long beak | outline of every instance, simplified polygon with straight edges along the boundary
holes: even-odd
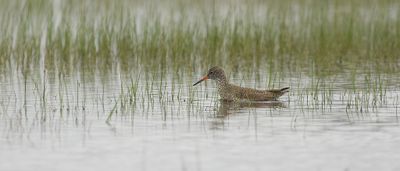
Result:
[[[199,80],[199,81],[192,85],[194,86],[202,82],[203,81],[208,79],[208,76],[207,75],[205,76]]]

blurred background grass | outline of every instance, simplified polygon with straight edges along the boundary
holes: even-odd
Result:
[[[239,70],[249,73],[253,71],[270,73],[281,72],[284,76],[303,72],[308,75],[321,77],[348,72],[379,73],[398,74],[400,53],[400,21],[399,2],[392,0],[355,0],[321,1],[316,0],[250,1],[186,1],[180,0],[158,1],[131,1],[125,0],[117,1],[95,0],[89,1],[69,0],[65,1],[49,0],[25,1],[20,0],[14,1],[0,0],[0,59],[1,73],[5,74],[16,67],[18,71],[27,75],[37,74],[45,70],[51,75],[63,74],[67,75],[75,73],[90,75],[97,73],[107,74],[118,70],[125,73],[154,72],[161,74],[175,74],[203,72],[212,65],[219,65],[234,73]]]

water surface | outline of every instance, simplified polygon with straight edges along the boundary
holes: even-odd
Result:
[[[301,94],[308,90],[293,86],[308,83],[298,83],[285,79],[279,84],[292,86],[291,92],[276,102],[238,103],[219,102],[214,83],[210,80],[195,87],[190,86],[198,77],[178,83],[167,77],[164,82],[155,82],[152,89],[143,81],[138,81],[137,96],[134,100],[127,99],[126,84],[112,74],[105,82],[100,84],[96,80],[83,83],[75,77],[67,78],[64,84],[46,82],[45,103],[41,98],[41,88],[36,88],[33,82],[27,81],[27,90],[26,96],[21,82],[10,82],[11,78],[3,79],[1,106],[1,146],[2,170],[107,170],[111,169],[124,170],[264,170],[396,170],[400,167],[397,162],[400,158],[398,154],[399,137],[398,108],[398,89],[387,89],[382,101],[374,105],[372,100],[363,101],[358,104],[347,96],[356,96],[357,93],[347,93],[339,88],[332,91],[330,100],[316,100],[314,96]],[[340,82],[333,82],[333,87],[347,86]],[[233,78],[232,81],[240,84],[240,79]],[[260,85],[263,79],[254,84]],[[252,83],[246,83],[250,88]],[[327,91],[325,88],[317,91]]]

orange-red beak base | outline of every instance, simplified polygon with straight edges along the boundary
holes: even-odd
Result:
[[[194,84],[192,85],[194,86],[202,82],[203,81],[208,79],[208,76],[207,75],[205,76],[197,82]]]

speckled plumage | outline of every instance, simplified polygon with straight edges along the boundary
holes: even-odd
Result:
[[[218,92],[220,96],[223,100],[232,101],[244,99],[246,100],[257,101],[267,101],[276,100],[285,93],[289,91],[289,87],[286,87],[281,89],[263,90],[259,90],[250,88],[246,88],[234,85],[229,83],[224,72],[222,68],[218,67],[213,67],[209,69],[208,74],[199,81],[193,85],[196,85],[201,82],[205,80],[210,79],[215,80],[217,83]]]

